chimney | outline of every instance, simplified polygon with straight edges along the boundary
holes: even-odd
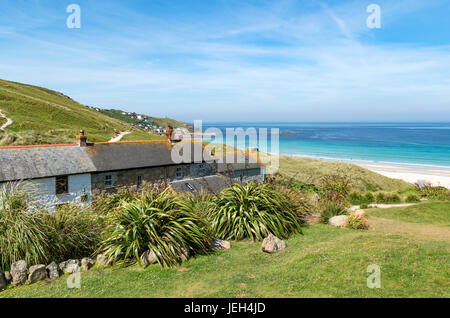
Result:
[[[80,130],[79,135],[77,137],[77,143],[79,146],[80,147],[86,147],[87,145],[87,137],[85,135],[84,130]]]

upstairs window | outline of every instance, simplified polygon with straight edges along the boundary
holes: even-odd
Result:
[[[56,177],[56,195],[63,195],[68,194],[68,176],[63,176],[59,177]]]
[[[183,177],[183,168],[181,167],[177,167],[176,170],[176,178],[178,179],[182,179]]]
[[[105,188],[109,188],[113,187],[113,182],[112,175],[105,175],[104,178],[104,184]]]

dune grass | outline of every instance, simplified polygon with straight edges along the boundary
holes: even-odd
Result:
[[[307,184],[319,184],[321,179],[326,175],[338,173],[342,173],[348,177],[350,181],[351,188],[355,190],[364,191],[404,191],[413,188],[413,185],[402,180],[392,179],[353,164],[338,162],[330,162],[307,158],[300,158],[284,156],[280,156],[280,167],[279,172],[284,175]]]
[[[97,142],[107,141],[121,132],[128,131],[133,133],[127,136],[127,140],[147,140],[157,138],[144,131],[119,120],[105,115],[79,103],[61,93],[39,87],[2,80],[0,80],[0,109],[15,122],[4,131],[0,133],[0,145],[21,145],[55,143],[73,143],[79,130],[84,129],[90,141]]]
[[[428,202],[412,206],[396,208],[380,209],[371,209],[367,210],[369,215],[372,216],[382,218],[402,221],[414,223],[443,225],[450,226],[450,202]]]
[[[390,232],[373,229],[366,231],[335,228],[328,225],[312,224],[304,228],[303,234],[292,235],[287,241],[288,248],[276,254],[266,254],[261,252],[261,245],[250,241],[232,242],[232,249],[199,256],[185,262],[177,268],[163,269],[156,264],[143,269],[137,265],[125,268],[95,268],[88,272],[82,274],[81,290],[68,291],[66,284],[67,275],[51,283],[45,282],[7,290],[0,293],[0,297],[177,297],[450,297],[450,274],[448,265],[450,252],[450,239],[431,233],[427,237],[414,232],[409,233],[403,232],[404,221],[392,220]],[[378,264],[381,269],[381,289],[369,289],[366,284],[368,275],[367,268],[370,264]],[[418,205],[436,211],[442,210],[440,204]],[[423,210],[424,216],[432,212]],[[449,215],[445,214],[448,222],[442,222],[448,224]]]

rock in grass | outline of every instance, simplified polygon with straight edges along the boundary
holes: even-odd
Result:
[[[81,261],[81,265],[83,270],[86,271],[87,271],[96,264],[95,263],[91,258],[83,258]]]
[[[96,259],[98,264],[104,266],[109,265],[108,259],[105,255],[101,254],[99,254]]]
[[[346,227],[347,221],[348,216],[346,215],[337,215],[339,216],[335,216],[329,219],[329,224],[336,227],[342,227],[342,228]]]
[[[2,291],[6,289],[7,285],[7,281],[4,274],[0,268],[0,291]]]
[[[48,277],[47,275],[46,266],[44,265],[35,265],[30,267],[29,272],[30,273],[28,279],[31,285],[39,281],[44,280]]]
[[[150,250],[148,250],[142,254],[140,258],[140,262],[146,267],[152,264],[156,264],[157,262],[157,261],[156,257],[152,254]]]
[[[231,245],[229,241],[223,240],[212,240],[210,244],[210,249],[214,251],[216,250],[220,250],[224,249],[227,250],[231,248]]]
[[[27,280],[27,265],[25,261],[23,260],[19,260],[21,261],[14,262],[11,266],[11,271],[10,271],[12,278],[12,285],[15,286],[19,286],[25,284]]]
[[[70,259],[72,260],[65,261],[61,263],[60,263],[59,267],[64,273],[68,273],[70,274],[78,272],[80,272],[80,264],[79,260],[75,259]]]
[[[287,249],[286,248],[286,243],[282,240],[276,237],[272,234],[270,234],[263,240],[262,245],[262,251],[268,253],[275,253],[281,250]]]
[[[59,276],[58,265],[54,262],[53,262],[47,266],[46,269],[48,273],[48,277],[51,279],[55,279],[60,277]]]
[[[5,271],[7,272],[4,272],[4,275],[7,282],[8,282],[12,281],[12,277],[10,272],[9,271]]]

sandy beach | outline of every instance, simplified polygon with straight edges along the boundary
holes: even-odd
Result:
[[[400,179],[411,183],[415,183],[419,181],[425,181],[437,186],[442,186],[450,188],[450,169],[430,166],[426,166],[407,164],[381,164],[377,163],[357,162],[351,162],[356,164],[385,176],[392,178]]]

